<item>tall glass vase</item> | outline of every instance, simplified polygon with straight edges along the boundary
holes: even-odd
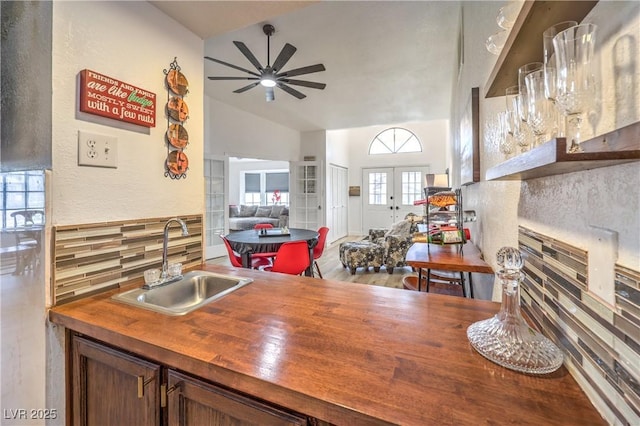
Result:
[[[557,70],[556,57],[553,45],[553,39],[558,33],[577,25],[577,21],[562,21],[546,29],[543,33],[543,60],[545,96],[555,105],[555,125],[552,131],[552,137],[564,137],[565,133],[565,117],[557,107],[556,102],[557,91],[556,86]]]
[[[529,326],[523,318],[520,311],[519,294],[519,289],[523,276],[521,269],[523,265],[520,253],[517,249],[510,247],[502,247],[497,254],[498,262],[503,269],[498,272],[502,287],[502,304],[499,312],[492,318],[474,323],[467,330],[467,336],[472,346],[484,357],[502,366],[516,371],[533,374],[544,374],[552,372],[559,368],[563,362],[563,355],[559,348],[549,339]]]
[[[570,152],[581,152],[580,144],[582,140],[580,132],[584,114],[590,111],[596,92],[596,76],[594,54],[597,27],[593,24],[583,24],[571,27],[558,33],[553,39],[556,63],[556,104],[567,119],[566,135]]]

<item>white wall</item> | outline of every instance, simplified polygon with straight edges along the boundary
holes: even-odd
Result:
[[[296,131],[224,104],[209,97],[205,97],[205,112],[207,119],[205,150],[206,154],[289,161],[297,161],[300,156],[300,133]]]
[[[392,125],[376,126],[331,131],[327,132],[327,144],[331,147],[332,157],[336,159],[335,164],[349,167],[348,186],[361,186],[361,194],[363,194],[362,183],[362,169],[372,167],[412,166],[416,165],[429,167],[433,173],[445,173],[449,144],[449,120],[436,120],[438,121],[400,123]],[[421,154],[410,153],[368,156],[369,145],[376,135],[390,127],[403,127],[413,132],[421,142],[423,149]],[[349,200],[348,208],[349,214],[348,230],[350,235],[360,235],[364,232],[362,228],[362,197],[352,196]],[[348,164],[341,164],[340,161],[348,161]]]
[[[53,164],[50,190],[47,195],[50,211],[49,220],[52,225],[101,222],[116,220],[204,213],[203,148],[203,41],[146,2],[62,2],[53,4]],[[153,92],[157,95],[156,128],[147,129],[78,112],[78,72],[89,69]],[[189,83],[189,92],[185,98],[191,113],[185,125],[191,139],[185,151],[190,161],[186,179],[173,180],[164,176],[164,164],[167,154],[165,138],[167,123],[164,113],[167,96],[163,71],[176,58]],[[60,424],[64,416],[64,349],[61,330],[50,326],[46,342],[47,372],[36,380],[39,385],[47,388],[46,405],[35,407],[24,404],[19,407],[58,409],[58,419],[51,424]],[[115,136],[118,140],[118,169],[77,167],[77,130]],[[29,368],[33,360],[46,357],[44,353],[33,351],[24,356],[22,367]],[[48,289],[48,278],[41,285]]]
[[[481,161],[481,182],[467,187],[464,194],[465,209],[475,209],[478,214],[478,221],[470,225],[474,240],[481,248],[487,260],[496,270],[495,253],[500,247],[506,245],[517,247],[517,226],[522,225],[586,250],[590,250],[589,225],[604,227],[619,232],[618,263],[638,271],[640,264],[640,221],[639,208],[640,164],[636,163],[518,182],[484,181],[486,169],[505,160],[496,146],[485,145],[482,135],[484,118],[494,112],[504,109],[504,97],[484,99],[482,95],[480,101]],[[589,120],[595,124],[595,133],[600,134],[630,123],[640,120],[640,69],[637,65],[637,42],[640,31],[640,5],[636,2],[600,2],[585,20],[599,25],[597,54],[601,61],[603,79],[602,100],[596,107],[596,115]],[[465,26],[465,64],[459,85],[454,91],[454,117],[458,117],[467,100],[472,87],[480,87],[481,95],[485,90],[485,84],[497,57],[487,52],[482,45],[487,36],[496,31],[495,16],[501,3],[465,2],[464,6]],[[495,288],[493,299],[500,300],[500,289]],[[488,281],[476,282],[481,288],[492,285]],[[455,119],[452,123],[452,136],[457,132]],[[453,163],[456,170],[457,161],[454,148]]]
[[[51,224],[58,225],[171,215],[198,214],[204,212],[203,151],[203,41],[174,22],[156,8],[145,2],[63,2],[54,3],[53,57],[53,140],[52,209]],[[149,129],[78,112],[78,72],[89,69],[156,93],[156,127]],[[185,97],[190,113],[185,127],[189,133],[189,144],[184,151],[190,161],[186,179],[174,180],[164,177],[167,148],[165,136],[167,121],[164,113],[167,97],[163,70],[176,58],[189,83],[189,92]],[[118,138],[118,169],[77,167],[77,130],[113,136]]]

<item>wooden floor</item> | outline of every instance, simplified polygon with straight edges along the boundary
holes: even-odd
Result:
[[[344,268],[339,259],[339,246],[341,242],[361,240],[363,236],[350,236],[339,240],[326,247],[322,256],[317,262],[322,273],[324,279],[326,279],[356,283],[389,287],[403,289],[402,278],[408,275],[418,275],[409,267],[394,268],[393,274],[389,274],[384,267],[377,273],[373,271],[373,268],[366,269],[362,268],[358,268],[355,275],[351,275],[348,268]],[[461,296],[462,292],[459,286],[442,285],[442,286],[435,285],[431,287],[431,292]],[[231,265],[226,256],[209,260],[205,263],[212,264]]]

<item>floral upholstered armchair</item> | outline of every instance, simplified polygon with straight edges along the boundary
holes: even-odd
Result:
[[[373,228],[369,230],[369,235],[365,238],[376,244],[381,245],[384,249],[384,266],[389,274],[393,273],[394,268],[406,266],[405,259],[409,247],[413,244],[412,239],[413,234],[418,232],[418,223],[422,222],[422,217],[409,212],[403,220],[392,225],[391,229],[379,228]]]

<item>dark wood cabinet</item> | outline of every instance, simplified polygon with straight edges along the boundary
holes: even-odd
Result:
[[[148,425],[159,425],[161,420],[160,397],[161,366],[149,362],[75,335],[72,341],[72,359],[71,416],[73,425],[107,425],[119,426],[128,424],[141,426]]]
[[[204,425],[226,426],[259,425],[271,426],[311,425],[326,424],[315,419],[272,406],[256,399],[215,385],[90,339],[70,333],[71,363],[69,420],[71,424],[84,426],[161,425],[199,426]]]
[[[168,376],[168,425],[194,426],[201,425],[233,426],[252,425],[277,426],[292,425],[307,425],[306,417],[286,412],[260,402],[169,369]]]

